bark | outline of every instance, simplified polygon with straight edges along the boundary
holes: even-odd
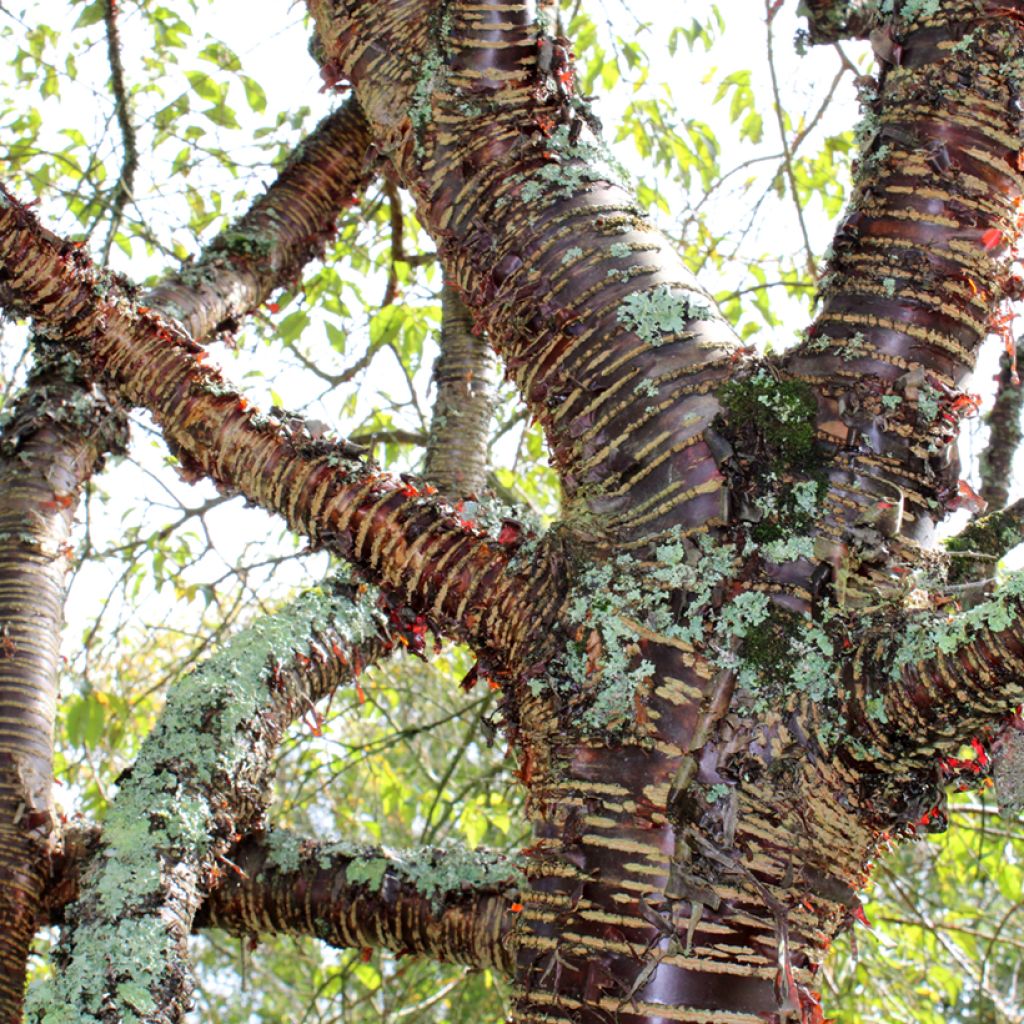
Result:
[[[208,923],[218,924],[217,907],[228,907],[226,919],[244,931],[296,928],[301,906],[307,928],[325,940],[347,945],[376,933],[376,944],[405,941],[398,949],[422,948],[440,956],[498,963],[508,902],[475,896],[471,907],[461,897],[460,888],[507,880],[511,867],[504,858],[454,851],[421,851],[392,870],[387,855],[343,844],[315,848],[278,829],[264,845],[229,846],[262,817],[274,750],[287,723],[311,711],[319,728],[315,703],[400,641],[420,653],[426,627],[392,614],[390,637],[375,628],[378,606],[389,607],[364,586],[339,588],[325,604],[305,598],[237,638],[195,675],[172,690],[161,718],[126,777],[72,908],[73,926],[64,936],[58,953],[63,979],[37,999],[32,1019],[46,1020],[63,1005],[89,1014],[101,1006],[105,1020],[126,1019],[140,1009],[151,1020],[180,1020],[188,1005],[191,983],[185,941],[204,897]],[[436,415],[431,439],[437,452],[450,441],[475,449],[485,446],[490,410],[487,404],[465,427]],[[144,948],[131,948],[112,970],[102,970],[103,943],[127,927],[151,938]],[[290,672],[277,665],[276,655],[306,637],[310,613],[318,614],[309,655],[297,653]],[[208,898],[211,888],[223,887],[225,871],[248,883],[234,888],[232,898]],[[146,836],[133,835],[124,826],[148,813]],[[247,675],[260,675],[269,692],[254,698]],[[166,820],[172,804],[186,809],[174,826]],[[345,625],[326,632],[321,622],[343,617]],[[465,338],[445,338],[464,348]],[[137,905],[121,897],[127,890]],[[492,884],[490,897],[503,890]]]
[[[217,928],[252,941],[276,935],[313,936],[336,948],[377,948],[511,974],[514,961],[511,935],[521,877],[514,858],[502,853],[438,848],[397,853],[380,848],[305,839],[290,834],[256,832],[242,840],[218,869],[218,880],[194,917],[193,929]],[[94,854],[99,831],[69,831],[57,856],[44,902],[44,925],[64,925],[66,907],[78,898],[82,868]]]
[[[821,1020],[812,977],[833,936],[860,912],[856,894],[884,829],[911,831],[939,748],[895,718],[876,743],[877,724],[908,690],[910,669],[895,683],[865,639],[884,631],[865,612],[894,590],[890,568],[917,565],[936,518],[959,492],[949,447],[965,405],[957,391],[1008,282],[1022,181],[1016,162],[1021,133],[1011,84],[1001,70],[1022,56],[1018,6],[946,2],[936,14],[897,19],[876,39],[884,69],[855,198],[822,284],[823,309],[807,345],[782,365],[741,364],[711,314],[695,315],[698,294],[589,150],[577,146],[593,117],[572,91],[573,73],[562,44],[537,26],[529,4],[404,2],[387,6],[310,0],[325,50],[358,91],[377,147],[391,158],[458,285],[546,432],[568,496],[564,525],[573,556],[570,596],[557,627],[561,649],[531,686],[514,689],[512,729],[537,828],[534,861],[551,872],[524,892],[513,1016],[515,1021]],[[952,746],[975,712],[942,703],[944,743]],[[974,715],[989,718],[1018,691],[1015,679]]]
[[[394,641],[373,597],[345,583],[328,583],[319,594],[311,592],[275,616],[259,620],[170,690],[160,721],[144,743],[133,766],[120,778],[120,792],[108,813],[98,851],[83,875],[80,892],[56,955],[59,973],[54,983],[29,990],[27,1019],[40,1022],[60,1020],[69,1011],[110,1021],[140,1019],[153,1022],[181,1020],[188,1005],[191,982],[186,945],[196,911],[222,871],[231,845],[263,813],[274,751],[287,724],[313,710],[317,701],[353,677]]]
[[[40,343],[39,364],[4,431],[5,456],[0,479],[6,479],[0,509],[5,526],[0,544],[0,567],[6,583],[0,605],[6,672],[0,673],[0,748],[7,762],[1,778],[4,797],[0,810],[0,876],[11,880],[0,893],[0,914],[13,923],[0,940],[0,1020],[20,1020],[26,964],[41,876],[50,853],[52,734],[57,697],[58,653],[64,575],[71,552],[68,538],[81,487],[108,451],[125,445],[127,428],[123,410],[111,407],[82,380],[74,359]],[[340,208],[351,202],[368,181],[366,124],[352,101],[322,121],[288,163],[281,176],[240,221],[217,237],[194,265],[166,279],[142,299],[145,305],[181,316],[198,341],[233,326],[321,250]]]
[[[1001,357],[994,404],[986,419],[990,432],[989,440],[980,460],[981,495],[991,511],[1001,510],[1007,505],[1013,473],[1013,461],[1022,440],[1021,417],[1024,410],[1024,391],[1017,376],[1017,364],[1024,360],[1024,346],[1016,344],[1011,354],[1005,352]]]
[[[865,506],[883,495],[899,495],[904,510],[897,531],[910,545],[893,537],[894,561],[915,562],[918,547],[932,543],[933,524],[960,500],[954,444],[959,420],[975,407],[958,388],[1012,285],[1013,246],[1019,235],[1017,207],[1024,185],[1017,163],[1021,126],[1012,83],[998,69],[1020,52],[1020,26],[1010,12],[979,17],[974,2],[946,3],[938,15],[907,25],[892,22],[876,45],[881,67],[877,88],[870,91],[860,132],[863,143],[851,207],[837,233],[821,287],[823,309],[787,369],[812,382],[819,393],[821,429],[849,465],[849,472],[833,474],[835,501],[849,504],[832,516],[850,527],[871,517]],[[1003,4],[999,12],[1020,10],[1014,4]]]
[[[851,38],[866,38],[878,18],[873,0],[801,0],[798,12],[806,16],[808,24],[808,41],[813,44],[825,44]]]
[[[28,951],[35,929],[34,919],[53,845],[52,756],[65,576],[72,557],[70,535],[81,485],[96,469],[106,453],[124,445],[122,416],[79,379],[73,359],[46,345],[37,345],[37,362],[26,389],[7,418],[0,442],[0,921],[0,1021],[20,1021]]]
[[[972,580],[991,580],[999,560],[1013,548],[1024,542],[1024,500],[1019,500],[1005,507],[996,506],[995,510],[971,523],[962,532],[946,540],[946,547],[951,553],[949,568],[949,578],[954,584]]]
[[[541,569],[515,565],[513,556],[518,544],[502,545],[409,482],[390,479],[346,443],[314,439],[300,418],[272,419],[261,415],[214,369],[200,363],[195,343],[152,309],[134,305],[79,252],[69,252],[45,238],[33,216],[5,192],[0,195],[0,284],[11,307],[33,318],[38,330],[58,331],[64,343],[79,347],[93,371],[127,401],[151,410],[188,478],[210,477],[221,488],[239,491],[255,504],[282,515],[293,530],[350,561],[430,624],[435,632],[465,640],[503,662],[531,647],[538,628],[535,619],[559,599],[554,577]],[[97,299],[96,291],[110,287],[110,293]],[[537,562],[547,565],[547,552]]]
[[[295,858],[277,866],[264,836],[247,839],[231,856],[242,873],[231,871],[200,910],[195,923],[200,927],[218,927],[240,937],[273,934],[313,935],[334,947],[375,948],[510,973],[515,954],[510,942],[519,877],[513,861],[502,855],[446,849],[410,851],[405,859],[389,860],[385,851],[308,841],[294,844]],[[427,867],[423,873],[408,873],[407,865]],[[357,881],[361,873],[353,867],[371,875],[370,881]]]
[[[452,286],[445,285],[442,290],[442,324],[439,356],[434,366],[433,379],[436,390],[432,423],[427,449],[424,473],[443,493],[453,496],[482,495],[486,485],[488,432],[493,415],[495,400],[492,357],[487,343],[474,335],[471,328],[472,316]]]
[[[245,215],[217,237],[197,261],[166,277],[141,303],[177,320],[188,336],[195,340],[237,329],[242,319],[260,306],[275,289],[290,283],[310,260],[321,257],[328,242],[334,237],[339,211],[358,204],[374,172],[365,120],[356,102],[351,99],[322,120],[310,135],[297,147],[274,182]]]
[[[833,937],[860,913],[856,892],[886,838],[932,820],[941,756],[1020,694],[1019,583],[935,631],[945,612],[911,613],[893,571],[916,571],[936,518],[958,493],[950,445],[966,403],[956,390],[1003,294],[1016,290],[1009,273],[1022,187],[1014,71],[1024,57],[1024,4],[944,0],[933,13],[895,17],[875,39],[883,69],[852,210],[837,237],[809,342],[785,362],[744,362],[702,293],[640,215],[584,133],[597,124],[576,83],[566,44],[545,33],[527,2],[310,0],[331,66],[354,82],[376,148],[393,162],[461,293],[546,431],[568,500],[557,536],[569,557],[512,590],[506,553],[392,486],[373,483],[357,460],[339,453],[348,475],[309,463],[279,428],[254,427],[216,375],[198,372],[182,347],[153,341],[166,324],[99,303],[105,322],[89,321],[80,266],[63,265],[20,208],[0,208],[0,259],[11,277],[4,286],[38,317],[70,327],[129,396],[157,410],[171,439],[205,472],[287,511],[293,524],[325,540],[319,509],[345,508],[329,525],[333,545],[391,584],[393,597],[421,614],[427,605],[405,571],[424,519],[465,557],[462,580],[437,580],[433,608],[448,628],[509,667],[504,710],[536,828],[517,923],[513,1021],[573,1022],[821,1022],[812,978]],[[493,580],[499,594],[479,618],[466,612]],[[434,558],[437,578],[451,562],[427,549],[415,569]],[[252,460],[265,451],[280,486]],[[534,616],[529,629],[504,621],[515,612]]]
[[[314,0],[308,5],[329,58],[354,84],[378,149],[390,158],[417,203],[418,217],[437,242],[447,278],[459,289],[533,414],[543,423],[564,488],[567,524],[591,542],[645,545],[679,527],[697,527],[725,516],[725,488],[704,434],[719,408],[711,394],[733,369],[735,337],[674,251],[638,208],[587,125],[598,123],[575,89],[569,57],[563,45],[540,34],[528,4],[444,3],[404,0],[382,11],[378,5]]]

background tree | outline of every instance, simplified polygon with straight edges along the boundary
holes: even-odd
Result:
[[[508,974],[516,1020],[821,1019],[816,964],[863,913],[857,893],[873,859],[895,841],[945,826],[945,787],[986,781],[993,759],[1004,805],[1015,803],[1018,581],[992,593],[995,562],[1020,536],[1016,505],[963,531],[950,564],[933,553],[933,525],[958,504],[979,508],[953,452],[959,422],[977,403],[958,389],[988,329],[1008,337],[1019,198],[1021,15],[1014,3],[805,4],[803,45],[871,34],[880,74],[857,79],[865,109],[852,195],[817,284],[818,318],[793,352],[763,360],[741,345],[706,289],[745,339],[802,315],[767,301],[776,291],[809,299],[817,277],[816,224],[842,207],[849,133],[821,139],[818,125],[860,58],[835,45],[830,90],[798,118],[784,93],[778,3],[765,5],[765,74],[737,69],[709,76],[745,151],[651,93],[641,25],[599,26],[573,4],[564,30],[553,4],[310,4],[326,84],[353,84],[357,98],[312,130],[250,212],[218,233],[227,176],[280,159],[310,111],[267,112],[267,93],[223,42],[191,44],[189,19],[146,3],[119,11],[110,1],[81,5],[75,28],[58,34],[31,11],[5,15],[19,81],[53,97],[102,53],[116,142],[51,125],[26,95],[9,102],[10,180],[57,202],[44,228],[9,190],[0,205],[0,300],[35,323],[34,367],[4,426],[0,599],[0,848],[4,1015],[18,1020],[28,941],[45,915],[65,923],[52,982],[33,991],[31,1019],[177,1019],[191,996],[185,942],[194,922],[248,936],[284,930],[360,949],[335,962],[309,945],[299,961],[261,955],[262,984],[242,992],[214,948],[200,954],[203,1012],[216,1019],[293,1013],[297,991],[312,1015],[357,1014],[481,1019],[497,979]],[[984,817],[972,880],[991,874],[1004,891],[965,912],[962,870],[925,882],[928,847],[912,843],[889,873],[889,922],[919,929],[957,968],[933,974],[931,1002],[943,1019],[1014,1018],[1015,886]],[[49,784],[61,587],[71,516],[83,486],[91,488],[77,585],[113,584],[75,659],[57,771],[101,832],[76,819],[56,828]],[[216,534],[243,530],[227,503],[236,492],[358,570],[355,580],[329,580],[271,616],[296,558],[274,543],[247,550]],[[285,363],[248,362],[255,387],[243,398],[207,361],[202,341],[233,334],[283,284],[252,331],[282,343]],[[216,483],[196,505],[136,441],[116,476],[86,484],[105,453],[126,445],[120,403],[148,409],[183,480]],[[633,187],[600,144],[588,93],[625,76],[635,87],[614,120],[660,174]],[[421,654],[427,629],[473,650],[461,692],[441,693],[408,658],[371,685],[362,668],[402,647]],[[917,979],[904,956],[882,993],[868,993],[863,964],[824,977],[863,1019],[908,1005]],[[1001,505],[1017,415],[1013,365],[1006,365],[981,489]],[[145,293],[101,266],[117,251],[186,259]],[[508,737],[535,831],[531,841],[486,745],[497,729]],[[714,5],[664,35],[670,52],[711,46],[727,25]],[[432,245],[444,266],[443,324],[432,417],[420,394],[440,280]],[[409,399],[351,400],[351,381],[380,379],[379,357],[395,358]],[[486,969],[459,989],[458,976],[373,958],[375,945]],[[320,408],[284,413],[292,360],[333,395]],[[279,798],[267,831],[265,791],[284,728],[301,718],[313,736],[278,758]],[[766,258],[758,247],[778,227],[770,195],[795,218],[796,252]],[[489,428],[494,491],[558,521],[550,530],[480,494]],[[118,495],[157,487],[172,499],[171,513],[119,508]],[[510,381],[494,428],[486,347],[499,352]],[[172,689],[150,738],[137,744],[168,677],[216,649]],[[185,191],[167,195],[156,153],[175,145]],[[387,281],[362,333],[364,276],[376,262]],[[233,94],[260,116],[255,146],[243,150]],[[352,702],[327,729],[315,702],[342,685]],[[362,444],[401,471],[426,447],[425,479],[384,474]],[[513,858],[443,842],[455,834],[527,850]],[[731,190],[754,198],[749,223],[715,209]],[[341,799],[326,786],[362,762],[374,771]],[[406,856],[378,846],[411,829],[427,846]],[[6,361],[9,398],[22,379],[17,334]],[[679,217],[661,236],[648,216],[657,207]],[[118,526],[100,526],[98,501],[122,513]],[[341,442],[314,415],[354,426]],[[162,590],[192,607],[174,621]],[[153,617],[189,624],[154,636]],[[329,829],[341,842],[301,840]]]

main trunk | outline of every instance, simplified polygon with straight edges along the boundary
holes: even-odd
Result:
[[[836,932],[851,925],[859,905],[856,895],[879,833],[863,824],[849,800],[841,765],[824,756],[809,760],[797,716],[774,716],[752,728],[726,714],[713,741],[707,739],[729,680],[700,657],[657,642],[643,642],[644,653],[656,666],[645,708],[619,727],[624,742],[608,742],[566,729],[567,717],[538,699],[526,708],[521,727],[523,776],[529,787],[537,841],[530,852],[537,866],[518,925],[514,1018],[515,1022],[656,1024],[669,1021],[773,1022],[821,1019],[812,978]],[[555,692],[568,688],[563,680],[550,683]]]

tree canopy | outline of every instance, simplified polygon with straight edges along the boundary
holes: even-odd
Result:
[[[949,47],[1006,46],[984,104],[1024,78],[1019,4],[743,2],[652,12],[633,2],[508,4],[528,41],[502,42],[540,72],[516,101],[531,121],[530,152],[507,151],[496,83],[515,75],[498,61],[451,54],[465,4],[394,2],[375,46],[367,4],[311,4],[247,13],[203,1],[0,4],[0,304],[10,313],[0,336],[0,847],[36,813],[50,862],[22,873],[0,859],[0,878],[46,893],[35,950],[48,955],[78,883],[78,867],[115,841],[120,868],[86,868],[89,899],[115,920],[149,867],[130,858],[173,804],[176,813],[192,798],[141,780],[189,757],[195,777],[218,785],[232,811],[199,809],[192,820],[203,855],[175,867],[182,890],[194,889],[195,1019],[244,1020],[498,1020],[512,997],[507,941],[525,902],[521,850],[538,844],[526,816],[545,798],[532,791],[528,733],[540,723],[526,669],[512,682],[507,663],[552,654],[535,630],[564,598],[557,581],[575,565],[567,521],[596,523],[624,549],[647,551],[659,519],[718,523],[713,487],[666,510],[674,461],[633,478],[576,396],[596,383],[543,373],[611,320],[659,355],[629,380],[631,423],[653,424],[664,409],[675,439],[702,431],[722,408],[760,441],[801,416],[804,391],[761,391],[759,356],[797,350],[787,367],[801,379],[870,373],[863,367],[884,348],[893,367],[913,358],[861,325],[834,324],[864,311],[842,306],[844,278],[874,272],[875,326],[889,315],[878,303],[903,301],[907,320],[936,349],[935,366],[857,400],[932,465],[954,442],[961,418],[965,482],[940,499],[976,519],[952,571],[915,563],[913,586],[900,584],[900,624],[910,643],[885,656],[914,665],[937,645],[959,652],[982,626],[953,617],[944,636],[921,612],[984,612],[986,629],[1006,632],[1016,597],[992,597],[1000,562],[1021,536],[1010,485],[1021,404],[1010,356],[1014,351],[1008,187],[969,223],[974,270],[952,290],[971,308],[936,342],[948,306],[920,309],[926,260],[874,265],[858,243],[878,209],[863,177],[909,150],[914,173],[946,173],[969,145],[954,127],[925,145],[883,109],[872,67],[902,68],[901,45],[933,30],[926,19],[969,20],[976,6],[995,25],[963,33]],[[933,786],[911,797],[863,904],[851,902],[838,947],[817,979],[827,1013],[845,1021],[1023,1021],[1017,976],[1023,835],[1013,817],[996,818],[982,712],[938,739],[929,732]],[[794,498],[760,476],[746,497],[768,563],[797,564],[822,554],[799,546],[819,511],[825,472],[787,428],[775,470]],[[589,626],[575,642],[587,675],[616,675],[618,689],[559,697],[585,732],[621,727],[646,707],[638,652],[610,662],[613,633]],[[931,480],[899,489],[883,478],[889,467],[857,470],[875,518],[857,522],[858,544],[896,547],[933,501]],[[655,642],[627,590],[631,571],[612,561],[599,565],[580,585],[617,626],[613,638]],[[667,408],[691,363],[661,341],[697,331],[714,381],[679,415]],[[870,742],[863,758],[903,758],[885,714],[914,716],[882,691],[863,695]],[[835,569],[833,606],[869,618],[881,586],[870,570]],[[568,212],[539,229],[518,209],[584,196],[608,247],[585,234]],[[78,979],[74,949],[31,959],[36,994],[70,991]],[[399,927],[370,896],[354,897],[346,918],[326,920],[336,880],[391,894],[409,917]],[[41,792],[47,773],[9,753],[16,737],[48,764],[47,723],[56,714],[56,806]],[[122,979],[116,1019],[158,1019],[152,987]],[[554,252],[546,278],[493,225],[536,231],[535,249]],[[973,383],[942,386],[987,333],[991,350]],[[767,616],[749,619],[771,662],[789,668]],[[783,968],[779,1005],[812,1021]],[[11,610],[40,598],[37,627],[45,646]],[[509,169],[486,188],[474,184],[482,168],[507,156]],[[709,814],[729,805],[732,781],[708,787]],[[60,676],[60,692],[24,698],[34,678]],[[168,811],[167,851],[193,842]],[[583,294],[575,317],[541,289]],[[648,216],[660,233],[643,245],[627,232]],[[617,308],[589,306],[610,282],[621,288]],[[750,439],[721,429],[719,461]],[[439,100],[445,75],[462,76],[458,101]],[[700,932],[700,915],[673,923],[679,941]],[[459,119],[499,125],[475,143]],[[128,942],[128,933],[94,928],[105,948]],[[974,490],[1009,517],[992,527]],[[899,406],[933,409],[903,429]],[[965,792],[945,810],[933,789]],[[627,189],[634,207],[602,192]]]

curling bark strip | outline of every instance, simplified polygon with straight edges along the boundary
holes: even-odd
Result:
[[[416,200],[419,217],[438,244],[448,279],[456,284],[532,411],[545,426],[554,464],[563,478],[569,527],[588,540],[642,546],[680,525],[693,530],[725,519],[725,491],[704,432],[719,410],[712,394],[733,368],[736,340],[666,240],[655,231],[590,133],[598,122],[577,92],[567,41],[553,39],[537,22],[532,4],[404,1],[388,4],[313,0],[308,5],[329,58],[354,83],[377,148],[391,159]]]
[[[336,948],[377,948],[511,974],[514,965],[513,928],[521,876],[513,860],[503,853],[435,848],[408,851],[400,862],[385,848],[303,838],[255,831],[233,847],[215,885],[195,915],[193,930],[216,928],[245,939],[282,935],[315,937]],[[66,908],[78,898],[82,870],[94,853],[101,833],[69,830],[56,857],[43,905],[46,925],[64,925]]]
[[[53,850],[52,757],[65,577],[71,560],[70,534],[81,485],[97,468],[106,452],[123,444],[120,415],[79,380],[72,360],[54,352],[39,351],[36,368],[5,424],[0,441],[0,921],[0,1022],[20,1022],[28,952],[36,927],[35,921],[45,872]]]
[[[557,586],[550,574],[534,583],[509,569],[510,551],[410,485],[381,474],[343,443],[318,442],[291,424],[262,417],[213,369],[197,360],[195,343],[152,309],[134,306],[75,249],[64,250],[44,239],[34,218],[6,192],[0,196],[0,283],[12,307],[81,352],[91,369],[128,402],[150,409],[187,476],[207,476],[221,487],[241,492],[251,501],[284,517],[289,527],[351,561],[443,633],[464,639],[508,662],[525,656],[537,614],[558,601]]]
[[[4,443],[10,450],[0,469],[6,482],[0,502],[0,579],[0,622],[4,646],[0,669],[0,748],[7,767],[0,772],[0,876],[9,880],[0,891],[0,917],[12,923],[0,939],[0,1020],[21,1020],[25,970],[39,894],[39,875],[26,867],[45,863],[49,846],[53,717],[55,710],[63,580],[70,554],[69,535],[81,487],[111,447],[125,444],[124,415],[90,390],[71,361],[39,345],[38,365],[5,430]],[[194,265],[169,277],[144,297],[143,302],[181,320],[196,340],[233,326],[320,251],[331,235],[338,210],[353,201],[368,180],[366,123],[353,101],[323,120],[293,155],[278,179],[241,220],[219,235]]]
[[[202,906],[196,919],[196,927],[217,927],[239,936],[279,934],[312,935],[337,948],[377,948],[511,974],[515,953],[511,943],[518,879],[507,861],[507,882],[468,880],[474,876],[465,865],[466,858],[484,860],[484,852],[460,854],[454,871],[446,871],[446,860],[457,859],[450,850],[415,851],[413,855],[441,875],[467,874],[467,885],[433,893],[387,862],[384,851],[344,849],[345,845],[311,841],[296,843],[294,857],[283,865],[276,862],[265,836],[246,839],[231,855],[242,874],[231,871]],[[353,881],[369,866],[374,877],[368,881]],[[486,865],[489,875],[499,874],[501,861]]]
[[[960,418],[973,409],[970,399],[957,391],[987,333],[1002,326],[1000,304],[1021,290],[1011,270],[1020,233],[1024,177],[1021,170],[1022,124],[1018,96],[1024,80],[1024,8],[1018,3],[988,3],[960,0],[942,3],[934,14],[884,18],[873,36],[881,69],[876,87],[869,87],[860,131],[862,147],[851,205],[834,239],[821,287],[822,311],[787,366],[819,390],[821,436],[842,453],[850,470],[834,475],[833,516],[849,527],[866,514],[865,505],[884,496],[875,484],[900,492],[905,511],[896,531],[911,544],[895,542],[898,557],[914,560],[916,544],[930,545],[935,522],[958,501],[958,464],[953,447]]]

